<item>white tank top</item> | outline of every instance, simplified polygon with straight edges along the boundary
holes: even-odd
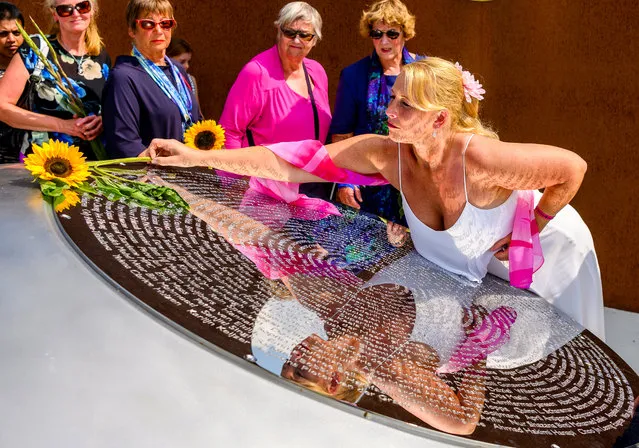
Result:
[[[416,217],[403,194],[402,185],[401,150],[398,142],[399,176],[400,191],[402,195],[404,212],[415,248],[419,254],[430,261],[451,272],[463,276],[472,281],[481,282],[487,272],[488,265],[494,253],[489,250],[497,241],[512,232],[514,218],[518,195],[515,190],[503,204],[491,209],[481,209],[474,206],[469,202],[466,181],[465,154],[473,135],[469,135],[462,153],[462,159],[464,175],[464,190],[466,202],[463,210],[455,224],[448,229],[440,231],[434,230],[426,225]]]

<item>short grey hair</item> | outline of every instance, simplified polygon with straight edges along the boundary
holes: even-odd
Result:
[[[299,20],[310,23],[313,29],[313,32],[316,36],[318,42],[322,37],[322,19],[318,11],[313,7],[307,3],[302,1],[296,1],[286,4],[280,11],[277,19],[274,23],[278,30],[283,26],[286,26]]]

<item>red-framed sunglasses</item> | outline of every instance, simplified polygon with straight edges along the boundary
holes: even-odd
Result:
[[[163,19],[157,22],[153,20],[149,19],[136,19],[135,22],[139,25],[141,29],[146,30],[153,30],[158,24],[162,30],[169,30],[175,28],[177,25],[177,21],[174,19]]]
[[[54,8],[58,16],[64,18],[72,16],[74,10],[77,10],[79,14],[84,14],[89,13],[92,9],[92,5],[90,0],[86,0],[81,2],[74,5],[70,4],[59,5]]]

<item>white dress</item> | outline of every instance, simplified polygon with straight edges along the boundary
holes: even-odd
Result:
[[[544,264],[533,276],[531,290],[542,297],[603,340],[605,336],[602,291],[600,273],[592,237],[587,227],[576,211],[571,206],[565,206],[539,235],[545,260]],[[399,158],[399,180],[405,214],[415,248],[419,254],[441,267],[474,282],[480,282],[488,272],[505,280],[509,279],[508,265],[497,260],[489,250],[495,242],[512,232],[518,192],[514,192],[504,203],[491,209],[480,209],[469,203],[466,185],[465,154],[473,135],[468,138],[462,154],[466,204],[458,220],[449,230],[435,231],[419,220],[404,197],[402,189],[401,151]],[[541,196],[536,192],[536,203]]]

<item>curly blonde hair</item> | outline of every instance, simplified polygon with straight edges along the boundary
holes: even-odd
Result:
[[[367,10],[363,11],[360,21],[360,34],[367,39],[374,23],[379,21],[391,25],[400,25],[407,41],[416,35],[415,30],[415,16],[411,14],[405,4],[398,0],[379,0],[371,5]]]
[[[491,138],[498,139],[497,134],[487,126],[483,124],[479,118],[479,101],[474,97],[470,103],[466,101],[461,71],[451,62],[437,57],[429,57],[429,58],[405,65],[402,70],[405,77],[406,97],[412,106],[419,110],[426,111],[436,111],[447,110],[450,114],[452,130],[456,132],[473,133]]]

